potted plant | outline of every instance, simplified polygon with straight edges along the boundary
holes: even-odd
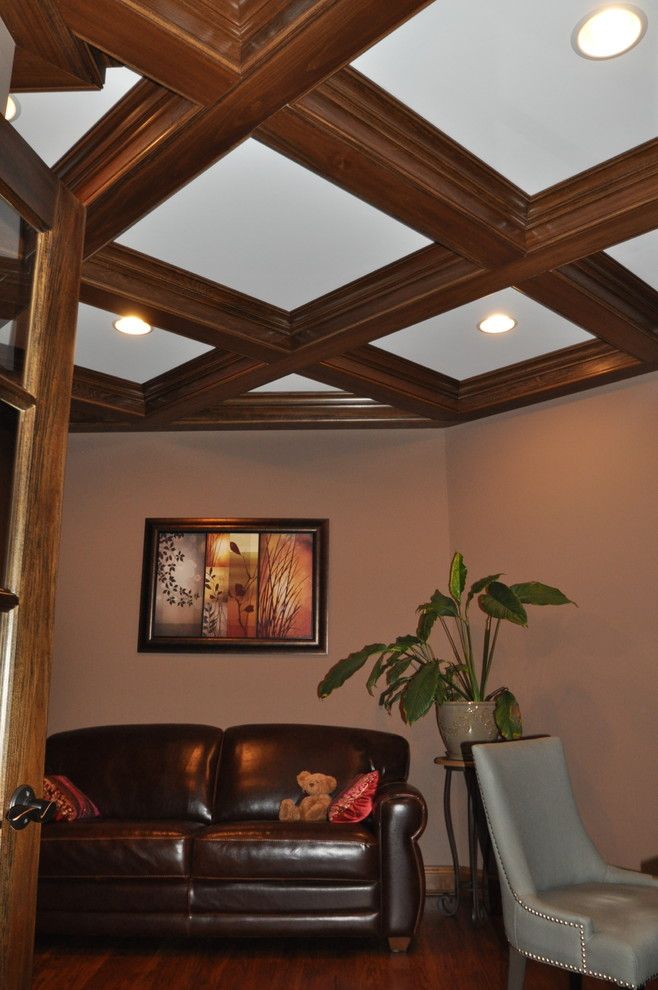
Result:
[[[475,580],[466,592],[467,570],[460,552],[452,557],[448,582],[449,595],[436,590],[430,600],[416,608],[419,616],[415,634],[398,637],[393,643],[368,645],[340,660],[328,671],[318,688],[319,697],[324,699],[375,656],[375,662],[366,683],[370,695],[382,677],[386,685],[379,697],[379,704],[389,712],[397,704],[404,720],[409,723],[417,721],[434,707],[439,727],[450,757],[461,758],[462,741],[493,739],[500,733],[506,739],[516,738],[522,734],[522,721],[518,701],[507,687],[487,691],[501,623],[507,622],[526,627],[528,622],[525,605],[559,605],[573,603],[559,589],[534,581],[509,585],[500,581],[501,573]],[[485,616],[480,658],[476,660],[470,610],[474,601]],[[438,619],[443,629],[452,655],[448,659],[438,658],[428,640]]]

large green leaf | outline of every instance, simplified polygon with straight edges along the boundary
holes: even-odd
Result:
[[[318,694],[320,698],[325,698],[334,690],[343,685],[346,680],[363,667],[369,658],[376,654],[380,654],[386,651],[389,647],[385,644],[378,643],[369,645],[338,661],[327,673],[318,686]]]
[[[418,607],[417,612],[424,614],[430,614],[436,617],[457,617],[458,613],[456,604],[451,598],[436,590],[433,594],[429,602],[423,604]]]
[[[409,723],[415,722],[427,713],[434,702],[441,675],[438,661],[433,660],[422,667],[415,673],[408,683],[402,699],[402,704],[405,720]]]
[[[503,583],[494,581],[488,586],[487,593],[478,597],[478,604],[482,610],[493,618],[507,620],[523,626],[527,625],[527,614],[521,602],[512,589]]]
[[[522,603],[536,605],[552,605],[575,604],[572,600],[568,599],[559,589],[534,581],[524,583],[514,584],[510,586],[512,590]]]
[[[474,596],[479,594],[487,588],[489,584],[498,579],[501,575],[500,573],[498,574],[488,575],[487,577],[480,579],[472,584],[467,597],[467,608]]]
[[[505,689],[497,694],[494,716],[497,726],[502,736],[506,739],[510,740],[519,738],[522,734],[523,729],[520,708],[514,695],[509,690]]]
[[[386,711],[390,714],[392,706],[402,695],[406,689],[409,678],[403,677],[394,684],[388,686],[381,694],[379,698],[378,704],[386,709]]]
[[[377,659],[368,678],[366,685],[369,694],[373,695],[373,689],[383,672],[393,659],[389,653],[385,650]]]
[[[437,615],[430,612],[421,613],[418,621],[416,633],[418,637],[423,643],[427,642],[437,619]]]
[[[386,674],[386,680],[388,685],[392,685],[398,682],[401,676],[411,664],[412,660],[412,656],[404,656],[399,659],[388,668]]]
[[[394,654],[400,655],[408,650],[413,646],[418,645],[420,641],[418,635],[407,635],[396,637],[395,643],[390,645],[387,650]]]
[[[449,583],[449,591],[455,601],[459,602],[465,587],[467,571],[463,561],[462,553],[456,552],[453,557],[450,568]]]

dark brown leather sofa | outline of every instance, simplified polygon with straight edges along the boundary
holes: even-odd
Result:
[[[45,825],[42,831],[37,926],[40,933],[155,936],[172,935],[245,936],[378,936],[388,938],[391,949],[405,950],[418,927],[424,903],[424,875],[418,842],[427,818],[422,794],[406,783],[410,750],[405,739],[397,735],[353,728],[285,724],[245,725],[223,730],[205,725],[153,724],[86,728],[52,735],[47,743],[46,772],[65,774],[98,805],[101,819]],[[359,772],[368,769],[371,761],[382,775],[372,819],[361,824],[278,822],[278,810],[281,799],[297,795],[296,774],[302,769],[332,773],[341,789]]]

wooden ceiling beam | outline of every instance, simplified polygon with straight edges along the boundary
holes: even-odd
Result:
[[[658,293],[609,256],[602,253],[535,277],[520,284],[518,288],[525,294],[606,342],[613,347],[629,354],[641,361],[658,361]]]
[[[376,347],[368,345],[305,368],[304,373],[314,379],[357,395],[363,395],[401,410],[409,412],[444,425],[456,422],[458,418],[458,396],[459,384],[456,380]]]
[[[480,264],[489,266],[516,258],[525,252],[526,194],[356,70],[345,67],[292,105],[279,111],[257,129],[253,136],[268,146],[312,170],[403,223]]]
[[[59,178],[72,190],[85,206],[89,207],[95,198],[139,165],[140,161],[159,147],[175,132],[186,124],[200,110],[198,105],[147,79],[142,79],[102,117],[53,167]]]
[[[389,0],[385,5],[377,0],[317,0],[312,10],[301,15],[295,29],[286,32],[264,61],[260,62],[211,107],[205,108],[174,133],[126,175],[120,177],[96,199],[88,210],[86,254],[92,253],[119,234],[249,136],[253,130],[286,104],[299,98],[358,54],[369,45],[426,5],[429,0]],[[94,0],[70,0],[83,3],[89,10],[100,9]]]
[[[59,6],[67,25],[77,36],[108,53],[138,72],[190,100],[205,105],[212,104],[237,81],[239,66],[239,41],[231,32],[227,21],[223,32],[220,23],[212,25],[203,16],[213,10],[213,5],[204,3],[177,5],[157,0],[141,3],[135,0],[59,0]]]
[[[488,373],[470,378],[461,382],[459,392],[459,413],[463,420],[479,418],[577,392],[654,370],[652,367],[600,341],[592,341],[583,343]]]
[[[12,90],[39,89],[49,89],[54,80],[66,84],[66,88],[99,88],[103,85],[105,66],[103,57],[73,35],[67,26],[56,0],[3,0],[1,15],[18,48],[12,72]]]
[[[83,263],[80,301],[116,313],[135,313],[153,325],[207,344],[256,358],[262,362],[279,358],[291,349],[288,315],[285,311],[117,244],[111,244]]]
[[[80,418],[86,418],[98,423],[111,422],[117,419],[129,422],[139,422],[145,416],[145,404],[143,388],[137,383],[125,379],[76,366],[74,372],[72,391],[72,408],[71,417],[73,422]]]

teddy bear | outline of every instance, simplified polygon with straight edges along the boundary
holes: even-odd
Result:
[[[306,795],[297,804],[291,799],[285,799],[281,801],[279,813],[279,821],[319,821],[326,820],[328,816],[328,809],[331,802],[331,795],[338,785],[335,777],[326,774],[304,770],[297,775],[297,782]]]

